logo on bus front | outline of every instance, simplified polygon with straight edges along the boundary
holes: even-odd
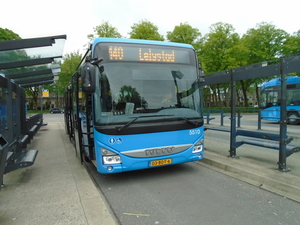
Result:
[[[158,148],[146,150],[145,151],[146,156],[156,156],[169,154],[173,153],[174,147],[164,147],[162,148]]]

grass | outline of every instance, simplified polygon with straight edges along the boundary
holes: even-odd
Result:
[[[49,110],[42,110],[44,111],[38,110],[27,110],[29,111],[26,113],[31,114],[46,113],[49,113]]]

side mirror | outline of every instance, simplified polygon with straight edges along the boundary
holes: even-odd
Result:
[[[90,62],[86,62],[82,67],[81,71],[82,83],[82,91],[86,93],[94,93],[95,91],[95,82],[96,70],[96,66],[92,65]]]

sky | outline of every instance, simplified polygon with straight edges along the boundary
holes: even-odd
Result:
[[[22,39],[52,36],[59,35],[67,35],[63,55],[78,51],[83,55],[85,51],[85,46],[88,42],[87,35],[94,34],[94,28],[106,21],[112,26],[115,27],[122,36],[129,38],[129,32],[134,24],[146,20],[158,27],[158,32],[165,37],[168,31],[173,31],[174,28],[181,23],[187,23],[200,31],[202,35],[209,33],[209,28],[213,23],[221,22],[230,24],[234,27],[236,32],[242,35],[246,33],[248,29],[255,28],[258,23],[264,22],[271,23],[280,29],[282,29],[291,34],[300,29],[299,8],[300,4],[299,0],[287,0],[282,2],[271,0],[254,0],[250,1],[232,0],[209,0],[205,1],[193,0],[185,0],[183,1],[175,0],[86,0],[81,1],[59,0],[41,1],[43,0],[22,0],[6,1],[2,0],[0,4],[0,27],[9,29],[18,34]]]

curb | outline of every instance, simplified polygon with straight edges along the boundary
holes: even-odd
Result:
[[[289,173],[283,172],[273,169],[267,168],[260,166],[251,164],[242,160],[238,158],[229,158],[219,154],[207,151],[205,153],[205,158],[200,161],[195,162],[201,165],[225,174],[266,190],[280,195],[295,201],[300,202],[300,177],[294,175]]]

